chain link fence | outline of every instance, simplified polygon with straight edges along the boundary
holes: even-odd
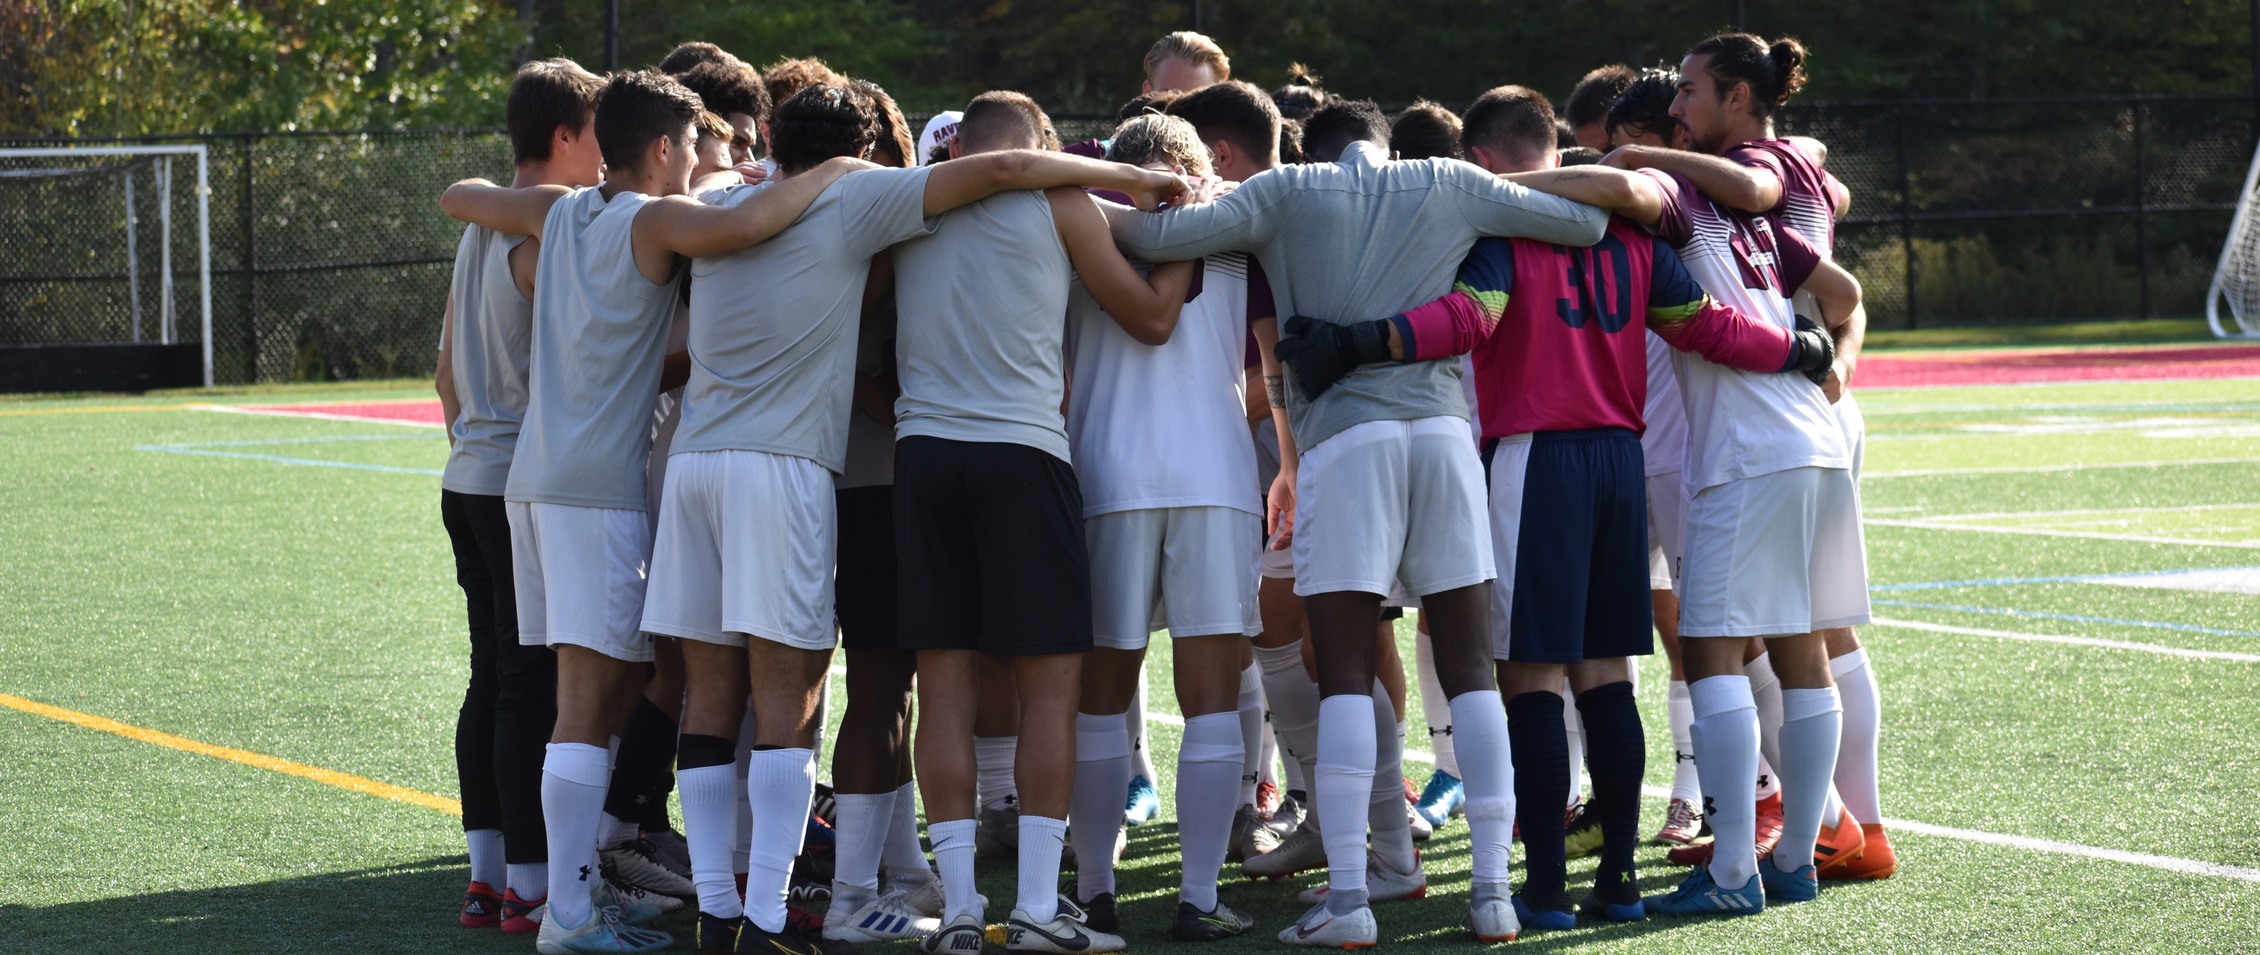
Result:
[[[1816,103],[1792,107],[1779,118],[1784,131],[1816,136],[1831,146],[1827,165],[1853,192],[1853,209],[1840,225],[1836,256],[1864,282],[1873,326],[1887,328],[2196,314],[2253,145],[2255,102],[2249,98],[2146,98],[1974,102],[1900,101]],[[436,197],[447,184],[474,175],[502,181],[510,173],[507,139],[498,129],[366,133],[246,134],[133,142],[200,142],[209,147],[215,368],[220,383],[419,376],[430,374],[459,226],[437,212]],[[156,216],[145,212],[134,222],[139,268],[125,259],[127,225],[117,174],[10,178],[0,162],[0,344],[132,340],[132,304],[142,302],[144,335],[156,310]],[[194,220],[176,210],[193,196],[193,165],[172,165],[174,287],[185,302],[196,294]],[[1100,119],[1061,117],[1057,129],[1068,143],[1103,135],[1112,125]],[[0,146],[95,145],[95,141],[0,140]],[[194,323],[181,322],[181,341],[196,338]],[[153,171],[142,169],[139,182],[154,190]]]

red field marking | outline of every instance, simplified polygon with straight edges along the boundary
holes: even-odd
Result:
[[[1859,387],[1932,387],[2100,380],[2149,380],[2260,377],[2260,345],[2208,345],[2187,347],[2017,350],[1978,350],[1915,356],[1863,355],[1855,382]]]
[[[359,402],[338,402],[284,405],[210,405],[209,409],[229,412],[351,421],[443,427],[445,423],[440,402],[432,399],[401,401]]]

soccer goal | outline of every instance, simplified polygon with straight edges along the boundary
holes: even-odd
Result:
[[[2256,150],[2242,187],[2229,230],[2206,298],[2206,316],[2212,332],[2219,338],[2242,339],[2260,338],[2260,215],[2254,215],[2256,185],[2260,187],[2260,150]]]
[[[183,346],[177,357],[187,361],[182,314],[183,285],[191,283],[203,385],[213,384],[209,156],[204,145],[123,145],[98,147],[0,148],[0,275],[1,344],[38,347],[150,345]]]

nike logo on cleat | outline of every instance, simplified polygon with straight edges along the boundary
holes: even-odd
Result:
[[[1018,945],[1024,932],[1040,936],[1058,947],[1071,951],[1083,951],[1090,947],[1090,940],[1087,935],[1079,931],[1067,936],[1053,934],[1040,927],[1023,923],[1014,923],[1011,935],[1010,944]]]
[[[1296,925],[1294,930],[1299,939],[1309,939],[1322,930],[1334,920],[1331,916],[1318,923],[1307,927],[1301,924]]]

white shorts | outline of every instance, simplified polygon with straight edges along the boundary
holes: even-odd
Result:
[[[1849,470],[1803,466],[1697,490],[1689,504],[1680,591],[1680,632],[1683,637],[1783,636],[1866,623],[1870,617],[1863,542],[1854,487]]]
[[[643,629],[652,633],[732,646],[744,646],[748,636],[802,649],[829,650],[836,644],[834,568],[837,546],[837,517],[832,474],[809,459],[743,449],[675,454],[668,469]]]
[[[1270,549],[1270,542],[1267,536],[1258,564],[1260,577],[1266,579],[1278,579],[1291,580],[1295,578],[1294,560],[1291,542],[1289,547],[1277,550]]]
[[[1832,407],[1845,438],[1851,461],[1850,473],[1856,486],[1860,478],[1864,461],[1864,448],[1866,432],[1864,416],[1852,392],[1847,390]]]
[[[640,629],[646,586],[646,568],[652,540],[649,518],[640,511],[506,500],[505,507],[510,526],[520,644],[532,646],[577,645],[625,662],[648,662],[654,658],[650,639]]]
[[[1359,423],[1302,452],[1297,488],[1297,515],[1293,547],[1297,596],[1353,591],[1387,595],[1398,580],[1414,598],[1482,583],[1494,578],[1482,467],[1463,418],[1443,416],[1408,421],[1388,420]]]
[[[1669,591],[1677,588],[1680,560],[1684,552],[1686,509],[1688,502],[1682,472],[1674,471],[1646,476],[1650,550],[1650,585],[1652,590]]]
[[[1125,650],[1144,649],[1153,630],[1166,629],[1177,637],[1261,633],[1256,568],[1249,555],[1262,541],[1261,518],[1241,510],[1214,506],[1142,509],[1113,512],[1085,518],[1085,534],[1090,560],[1093,637],[1096,646]]]

